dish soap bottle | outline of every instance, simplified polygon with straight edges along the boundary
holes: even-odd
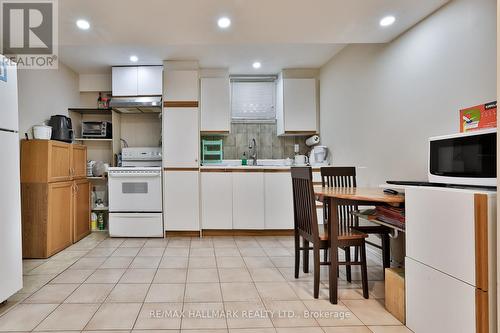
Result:
[[[241,165],[246,166],[247,164],[247,159],[246,152],[244,152],[241,160]]]

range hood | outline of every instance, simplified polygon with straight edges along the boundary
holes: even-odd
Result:
[[[112,97],[110,101],[110,107],[114,110],[120,113],[126,113],[130,114],[135,113],[161,113],[162,109],[162,100],[161,96],[134,96],[132,97]]]

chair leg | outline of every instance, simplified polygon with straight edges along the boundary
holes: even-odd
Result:
[[[323,252],[324,250],[324,262],[328,262],[328,249],[324,249]]]
[[[385,273],[385,268],[390,268],[390,239],[389,234],[385,233],[381,235],[382,237],[382,251],[383,261],[384,275]]]
[[[363,296],[366,300],[367,299],[369,298],[368,285],[367,268],[366,255],[366,250],[365,243],[364,240],[362,244],[360,247],[360,252],[361,268],[362,284],[363,292]]]
[[[357,247],[355,247],[354,252],[354,261],[357,261],[355,262],[359,261],[359,248]]]
[[[303,242],[303,248],[304,246],[303,253],[303,272],[305,273],[309,273],[309,242],[304,239]]]
[[[320,273],[320,255],[319,244],[314,244],[313,249],[314,272],[314,298],[318,299],[319,295]]]
[[[345,254],[345,260],[346,262],[350,262],[351,260],[351,256],[350,247],[346,247],[344,250]],[[350,283],[352,279],[351,278],[351,267],[350,265],[346,265],[346,278],[349,283]]]
[[[296,279],[299,277],[300,263],[300,236],[297,234],[295,234],[295,277]]]

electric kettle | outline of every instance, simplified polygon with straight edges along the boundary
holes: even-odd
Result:
[[[67,142],[71,143],[73,139],[73,134],[71,118],[63,115],[52,115],[49,121],[48,125],[52,127],[51,139],[59,141]]]

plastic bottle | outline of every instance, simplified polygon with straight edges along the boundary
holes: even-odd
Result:
[[[100,212],[99,214],[98,212],[97,219],[97,224],[98,230],[104,230],[104,213]]]
[[[241,164],[244,166],[248,165],[247,164],[247,159],[246,152],[244,152],[241,160]]]
[[[91,215],[91,230],[97,230],[97,214],[94,212],[92,212]]]

